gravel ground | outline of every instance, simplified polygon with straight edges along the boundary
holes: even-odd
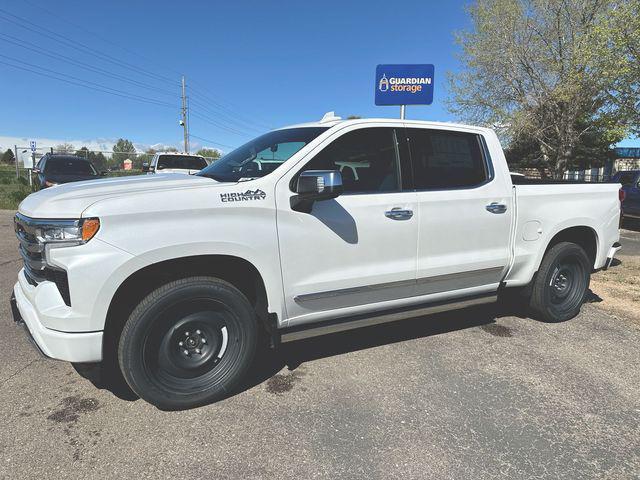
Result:
[[[275,354],[261,356],[242,392],[216,404],[184,412],[163,412],[135,398],[126,389],[103,383],[96,368],[39,359],[11,321],[8,300],[19,266],[11,229],[11,212],[0,212],[0,292],[0,393],[0,478],[9,478],[291,478],[423,478],[454,479],[531,478],[565,479],[588,478],[640,478],[640,326],[587,304],[577,318],[561,324],[545,324],[499,312],[496,308],[482,308],[422,318],[294,343]]]

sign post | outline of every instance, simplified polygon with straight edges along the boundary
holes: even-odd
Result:
[[[406,112],[406,105],[428,105],[433,102],[434,80],[434,65],[430,64],[382,64],[377,66],[376,71],[375,94],[375,104],[379,106],[400,105],[400,118],[404,120]]]
[[[31,157],[31,167],[28,171],[29,181],[29,185],[32,186],[32,171],[35,167],[36,146],[36,142],[37,141],[34,140],[30,141]]]

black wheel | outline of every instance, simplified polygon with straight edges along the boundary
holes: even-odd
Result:
[[[591,263],[583,248],[576,244],[568,242],[562,242],[552,247],[545,255],[535,278],[532,290],[530,305],[535,316],[543,321],[554,322],[564,321],[575,317],[579,312],[589,287],[591,267]]]
[[[118,359],[124,377],[133,391],[143,399],[163,409],[181,409],[194,407],[221,399],[237,386],[251,363],[256,349],[257,335],[256,315],[246,297],[232,285],[222,280],[210,277],[192,277],[168,283],[149,294],[133,311],[123,329],[119,342]]]

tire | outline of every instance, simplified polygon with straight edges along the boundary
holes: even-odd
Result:
[[[588,290],[590,281],[591,263],[583,248],[576,244],[568,242],[562,242],[553,246],[545,255],[534,280],[530,302],[530,307],[535,318],[548,322],[560,322],[568,320],[576,316],[579,312]]]
[[[171,282],[157,289],[144,298],[132,312],[121,333],[118,350],[118,362],[126,382],[139,397],[162,409],[171,410],[191,408],[216,401],[228,395],[242,380],[254,357],[258,337],[256,315],[246,297],[230,283],[211,277],[191,277]]]

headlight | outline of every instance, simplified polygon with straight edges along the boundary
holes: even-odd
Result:
[[[36,228],[36,236],[39,242],[47,244],[54,244],[57,246],[69,246],[82,244],[88,242],[98,231],[100,227],[100,222],[98,218],[89,218],[77,220],[54,220],[43,222]]]

